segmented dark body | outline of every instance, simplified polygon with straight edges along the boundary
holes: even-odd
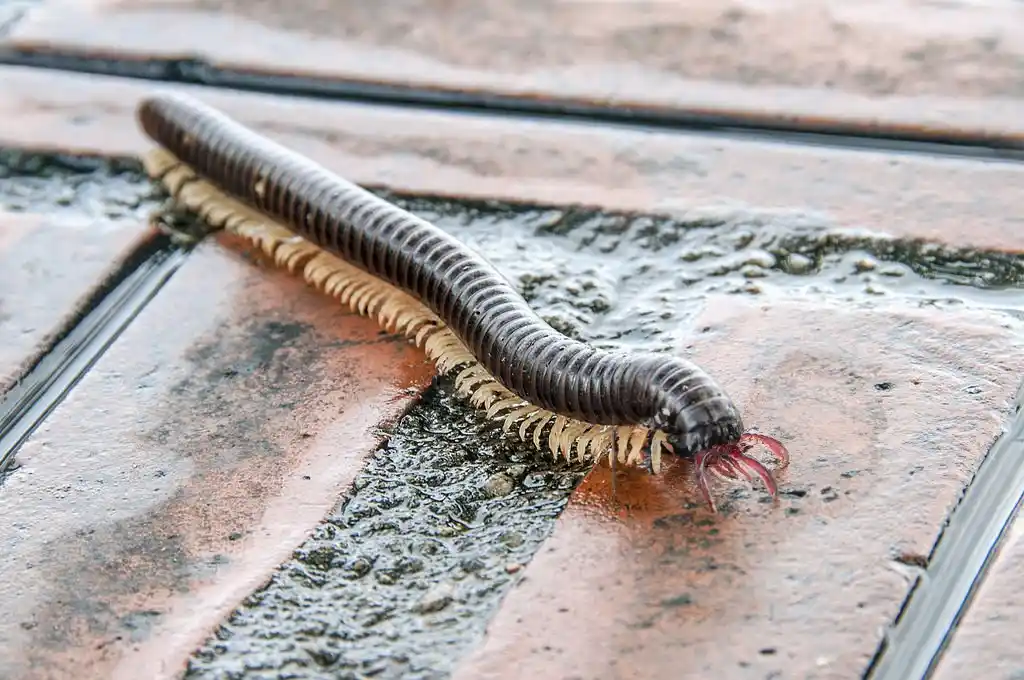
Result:
[[[566,337],[543,321],[513,287],[491,264],[448,233],[320,167],[315,163],[259,135],[208,106],[180,95],[161,95],[142,101],[137,116],[145,132],[199,175],[325,249],[416,297],[447,323],[481,363],[512,392],[535,405],[566,416],[598,424],[644,426],[665,431],[676,453],[683,455],[737,440],[743,431],[740,413],[725,392],[699,367],[683,359],[660,355],[603,351]]]

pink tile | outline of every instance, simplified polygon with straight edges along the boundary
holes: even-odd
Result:
[[[908,592],[910,576],[895,559],[906,554],[927,555],[946,516],[1007,417],[1024,356],[1019,325],[989,312],[951,312],[830,304],[820,300],[776,298],[744,303],[724,296],[710,300],[693,343],[696,358],[724,384],[741,407],[747,423],[783,439],[792,454],[792,465],[780,474],[782,497],[775,507],[763,492],[716,490],[724,504],[722,515],[712,516],[699,502],[688,464],[679,464],[659,479],[639,474],[621,481],[613,501],[606,468],[595,471],[577,491],[550,538],[491,623],[485,641],[462,666],[457,678],[583,677],[592,678],[762,678],[766,677],[847,678],[861,675]]]
[[[1024,165],[887,153],[558,123],[529,122],[265,96],[187,87],[154,87],[138,81],[0,67],[0,144],[103,154],[137,154],[151,147],[135,124],[135,107],[141,98],[159,89],[183,90],[227,112],[256,130],[312,158],[353,181],[399,191],[465,198],[488,198],[545,203],[598,205],[603,208],[702,215],[756,211],[762,220],[769,210],[781,221],[858,228],[900,236],[925,237],[955,244],[1021,250],[1024,198],[1015,188],[1024,184]]]
[[[200,59],[215,66],[278,75],[306,75],[484,93],[542,97],[702,114],[724,112],[757,120],[799,120],[805,124],[840,121],[864,129],[879,127],[920,132],[935,130],[1003,135],[1021,142],[1024,47],[1024,7],[1011,0],[977,3],[936,3],[925,0],[850,2],[803,0],[783,3],[697,0],[587,0],[510,3],[499,0],[436,0],[291,4],[278,0],[169,3],[158,0],[100,1],[85,6],[72,0],[49,0],[27,16],[13,30],[6,44],[21,49],[137,59]]]
[[[374,322],[346,313],[337,302],[306,287],[300,279],[253,262],[216,242],[201,247],[18,453],[19,467],[0,490],[0,564],[5,574],[0,590],[6,614],[0,622],[0,676],[10,678],[171,678],[183,668],[188,655],[245,596],[261,585],[335,503],[377,441],[376,427],[398,416],[431,375],[431,365],[407,342],[380,334]]]
[[[0,212],[0,395],[10,389],[81,310],[96,287],[115,271],[125,257],[151,234],[136,222],[91,220],[87,222],[61,215]]]

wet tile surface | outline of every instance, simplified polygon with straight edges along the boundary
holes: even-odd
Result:
[[[804,647],[824,618],[841,632],[825,648],[834,677],[849,677],[874,650],[878,632],[897,611],[914,574],[899,561],[927,553],[947,512],[1005,418],[1005,396],[1019,381],[1020,286],[1024,264],[1010,256],[868,239],[852,239],[768,215],[694,221],[465,202],[391,198],[450,232],[493,260],[548,322],[572,336],[606,347],[695,352],[745,407],[749,423],[782,436],[799,459],[783,478],[787,494],[776,510],[758,493],[719,489],[727,513],[717,520],[698,507],[685,465],[660,480],[623,480],[635,514],[607,512],[607,472],[595,472],[558,523],[555,519],[572,490],[571,480],[510,440],[500,446],[478,417],[451,405],[445,388],[417,407],[357,479],[353,490],[266,587],[242,605],[192,659],[190,678],[213,678],[244,669],[249,679],[353,674],[441,678],[482,639],[492,611],[499,631],[547,636],[544,644],[518,648],[496,662],[532,675],[552,676],[542,645],[575,640],[556,669],[573,670],[609,640],[622,640],[581,675],[596,678],[616,653],[643,678],[657,675],[627,648],[651,627],[662,676],[686,658],[673,640],[695,640],[725,656],[735,640],[781,646],[773,661],[795,677],[819,660]],[[568,546],[580,561],[562,560],[566,525],[576,521],[595,548]],[[520,590],[505,596],[524,573],[521,589],[544,589],[524,604]],[[673,614],[663,624],[682,628],[666,634],[657,616],[662,600]],[[694,610],[709,632],[683,626]],[[703,599],[700,608],[682,611],[686,596]],[[571,638],[565,630],[592,630],[595,638]],[[921,509],[912,521],[902,516],[907,505]],[[562,608],[576,613],[562,628]],[[704,647],[711,664],[723,659]]]
[[[777,220],[792,223],[820,223],[997,248],[1020,249],[1024,220],[1019,187],[1024,183],[1024,167],[1008,163],[847,150],[730,138],[495,119],[229,93],[191,88],[169,88],[188,92],[358,183],[432,195],[506,199],[559,204],[588,204],[643,212],[674,211],[697,220],[702,213],[775,212]],[[150,148],[133,119],[138,100],[160,88],[125,79],[49,74],[29,69],[0,68],[0,143],[36,148],[128,155]]]
[[[725,493],[725,514],[712,518],[696,504],[687,468],[680,464],[663,479],[625,478],[610,502],[607,471],[594,472],[555,525],[573,475],[543,467],[525,469],[520,450],[491,458],[491,441],[469,414],[446,405],[399,429],[300,552],[290,552],[332,504],[376,442],[364,425],[401,404],[387,400],[427,374],[402,347],[375,337],[373,326],[344,315],[288,277],[256,270],[211,243],[19,456],[22,468],[0,489],[1,544],[17,545],[15,618],[0,633],[0,644],[35,650],[6,663],[35,663],[42,670],[30,677],[66,677],[80,667],[97,677],[148,677],[180,667],[190,649],[193,678],[248,668],[250,678],[401,668],[437,678],[482,635],[483,621],[523,573],[483,645],[462,669],[463,677],[582,673],[585,677],[648,677],[693,669],[725,677],[850,677],[862,670],[910,584],[904,561],[927,553],[948,510],[1004,421],[1007,397],[1017,388],[1020,262],[1001,255],[834,235],[834,226],[1020,250],[1020,170],[1010,164],[854,152],[695,136],[599,130],[211,93],[207,100],[364,184],[385,183],[396,189],[544,201],[599,202],[612,208],[678,208],[680,221],[540,208],[410,202],[418,212],[460,235],[510,274],[532,302],[556,326],[598,344],[681,350],[689,345],[746,409],[748,423],[783,436],[795,459],[779,508],[764,503],[760,492]],[[109,79],[2,72],[0,133],[22,144],[133,153],[146,147],[131,119],[137,98],[151,87]],[[432,488],[431,517],[408,526],[408,514],[423,504],[414,488],[379,481],[397,470],[417,469],[413,485]],[[287,559],[268,588],[251,598],[228,621],[231,639],[206,636],[274,567]],[[35,499],[27,508],[54,518],[43,533],[11,492]],[[351,344],[333,342],[340,330],[363,324]],[[389,367],[366,386],[365,364]],[[498,481],[513,490],[504,501],[489,496]],[[177,327],[186,299],[190,325]]]
[[[618,501],[611,500],[607,471],[596,472],[576,491],[555,529],[489,627],[486,641],[462,666],[457,678],[544,677],[636,678],[640,677],[829,678],[860,676],[876,649],[880,634],[899,610],[914,574],[903,565],[909,555],[928,555],[940,525],[1006,419],[1024,355],[1018,322],[999,314],[890,306],[840,305],[823,298],[765,296],[760,300],[720,297],[709,298],[691,345],[695,358],[720,379],[744,410],[746,423],[785,440],[794,460],[781,477],[782,497],[776,508],[762,494],[719,486],[724,512],[716,518],[697,505],[688,465],[678,465],[659,480],[640,475],[621,480]]]
[[[138,225],[107,225],[107,229],[88,232],[79,225],[67,224],[52,216],[0,213],[0,395],[8,391],[55,339],[80,310],[97,284],[115,268],[118,261],[139,238]]]
[[[519,570],[540,547],[584,471],[533,453],[505,438],[454,395],[448,380],[429,391],[389,433],[388,441],[363,468],[339,505],[281,568],[267,586],[246,600],[192,656],[186,675],[188,679],[242,677],[248,680],[337,677],[446,678],[458,659],[470,651]]]
[[[7,678],[162,678],[181,671],[188,654],[239,601],[256,589],[328,511],[378,442],[377,428],[400,414],[431,373],[421,354],[396,337],[381,335],[373,323],[343,312],[337,303],[306,288],[300,280],[252,261],[243,247],[226,239],[204,244],[17,454],[17,466],[0,488],[0,560],[5,576],[0,588],[6,616],[0,623],[0,676]]]
[[[9,153],[0,157],[0,395],[7,391],[83,308],[96,288],[115,272],[128,255],[153,235],[138,218],[148,209],[145,196],[148,190],[137,181],[119,180],[99,164],[94,168],[27,167]]]
[[[818,0],[781,3],[695,0],[632,2],[542,0],[523,4],[491,0],[391,0],[371,5],[359,2],[291,4],[275,0],[248,2],[228,0],[101,2],[84,7],[75,2],[53,0],[24,19],[12,32],[9,44],[23,49],[78,50],[101,56],[200,58],[213,65],[274,73],[302,74],[474,91],[565,97],[589,101],[705,111],[743,111],[754,116],[846,119],[865,125],[936,125],[1011,134],[1020,140],[1024,57],[1024,9],[1015,1],[931,3],[924,0],[858,3]]]
[[[1021,655],[1024,636],[1018,623],[1024,603],[1020,588],[1021,580],[1024,576],[1024,526],[1018,517],[1004,538],[999,554],[959,626],[933,677],[937,680],[950,680],[969,677],[990,678],[994,680],[1017,680],[1024,676],[1024,662]]]

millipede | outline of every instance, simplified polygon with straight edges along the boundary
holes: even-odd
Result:
[[[439,375],[454,374],[455,391],[502,426],[503,432],[565,459],[642,467],[655,474],[660,472],[663,452],[692,460],[697,487],[713,512],[716,508],[709,478],[753,483],[760,479],[773,498],[778,496],[773,471],[748,452],[759,443],[771,453],[780,468],[788,465],[789,455],[783,444],[769,435],[745,430],[738,407],[701,367],[679,356],[601,349],[565,336],[545,322],[507,279],[489,261],[449,233],[248,128],[215,108],[182,94],[159,94],[142,99],[137,109],[138,123],[156,146],[141,157],[146,173],[164,186],[174,202],[203,219],[212,229],[226,229],[253,244],[274,262],[360,314],[374,319],[386,331],[404,335],[434,361]]]

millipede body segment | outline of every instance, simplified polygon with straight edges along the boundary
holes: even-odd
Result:
[[[771,471],[745,451],[755,443],[763,443],[784,466],[789,456],[780,442],[766,435],[745,432],[739,411],[727,394],[698,366],[681,358],[658,354],[605,351],[566,337],[543,321],[506,278],[485,259],[451,235],[245,127],[205,104],[180,95],[160,95],[142,101],[137,112],[142,129],[160,146],[143,159],[148,173],[165,184],[173,197],[215,227],[223,227],[253,241],[279,264],[301,273],[309,283],[391,330],[407,335],[433,359],[442,373],[458,370],[455,387],[491,417],[502,420],[504,430],[557,454],[632,464],[659,471],[662,449],[694,459],[698,486],[713,509],[708,475],[735,480],[760,478],[773,495],[777,491]]]

